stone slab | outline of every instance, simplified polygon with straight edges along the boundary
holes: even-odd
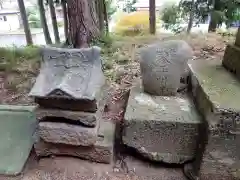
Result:
[[[205,61],[190,61],[189,66],[191,70],[191,75],[192,93],[199,110],[206,120],[206,126],[204,131],[200,135],[203,140],[200,144],[195,163],[193,165],[195,174],[204,180],[209,179],[209,177],[218,177],[220,171],[221,173],[221,177],[228,179],[234,179],[233,174],[240,167],[238,163],[240,159],[239,150],[240,152],[240,144],[238,131],[240,120],[240,102],[238,97],[240,97],[240,82],[229,72],[221,66],[221,61],[216,59],[217,60]],[[204,151],[203,155],[200,151]]]
[[[47,107],[67,109],[71,108],[77,110],[82,110],[81,107],[85,110],[88,106],[91,110],[97,106],[96,99],[101,89],[105,82],[105,80],[102,69],[102,63],[100,57],[100,48],[95,46],[90,48],[76,49],[71,49],[50,47],[46,47],[42,49],[42,62],[40,72],[32,89],[29,95],[35,98],[37,103],[47,106]]]
[[[83,125],[89,127],[95,127],[97,123],[97,114],[95,113],[90,113],[78,111],[71,111],[55,109],[49,109],[38,107],[36,110],[36,116],[39,122],[45,121],[49,121],[49,119],[53,119],[51,120],[56,121],[59,119],[62,120],[59,122],[63,122],[78,125]]]
[[[191,48],[185,41],[179,40],[170,40],[168,41],[163,41],[156,44],[149,45],[141,50],[140,63],[140,67],[142,76],[142,80],[144,91],[153,95],[162,95],[164,96],[175,95],[180,87],[180,79],[185,76],[186,73],[187,61],[193,58],[193,52]]]
[[[130,147],[134,148],[144,156],[150,160],[166,162],[167,163],[179,163],[181,164],[194,158],[195,154],[195,150],[198,142],[197,141],[199,127],[201,123],[201,120],[196,111],[191,101],[186,96],[174,96],[170,97],[166,96],[154,96],[144,93],[139,84],[131,90],[124,119],[123,143]]]
[[[224,67],[235,75],[240,79],[240,47],[238,47],[234,45],[227,45],[227,47],[226,47],[224,56],[223,61],[222,63]]]
[[[0,143],[1,141],[0,148],[0,174],[15,175],[19,174],[22,170],[29,155],[33,145],[34,141],[34,137],[33,135],[35,131],[37,124],[36,118],[33,112],[34,112],[35,106],[16,106],[0,105]]]
[[[42,139],[47,142],[62,144],[72,145],[77,146],[81,145],[82,146],[90,146],[96,143],[97,139],[97,132],[99,127],[97,126],[93,128],[86,127],[75,125],[65,123],[53,122],[40,122],[38,126],[38,133],[41,139]]]
[[[91,161],[103,163],[111,163],[113,159],[114,134],[115,132],[115,125],[113,122],[103,119],[102,119],[99,127],[97,140],[95,144],[91,146],[77,146],[61,144],[49,143],[44,141],[40,138],[34,145],[35,150],[38,156],[60,155],[64,155],[78,157],[82,159],[86,159]]]

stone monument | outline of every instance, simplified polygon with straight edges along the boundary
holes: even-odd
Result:
[[[100,57],[100,48],[94,47],[82,49],[69,49],[50,47],[42,48],[42,65],[38,76],[30,94],[39,105],[36,111],[36,115],[39,122],[38,126],[37,135],[38,139],[34,145],[37,156],[60,155],[70,155],[98,162],[110,163],[112,158],[114,133],[114,125],[110,122],[105,120],[102,115],[104,110],[107,88],[104,77]]]
[[[143,49],[141,52],[140,66],[142,75],[142,80],[144,91],[150,94],[163,96],[176,95],[177,90],[180,86],[180,77],[184,74],[187,67],[187,60],[191,59],[193,55],[192,49],[186,42],[182,41],[170,40],[172,41],[165,41],[167,42],[151,45],[147,48]]]
[[[223,60],[215,58],[210,60],[193,61],[189,63],[191,74],[191,83],[192,87],[191,89],[194,100],[201,114],[203,115],[205,124],[199,134],[201,138],[194,163],[185,165],[185,173],[189,179],[196,180],[200,179],[205,180],[211,179],[226,180],[240,179],[240,143],[239,139],[240,131],[240,78],[240,29],[239,27],[235,43],[227,45],[223,59]]]
[[[137,82],[131,90],[124,119],[123,140],[124,144],[136,150],[146,158],[156,161],[168,163],[181,164],[194,158],[197,145],[198,132],[201,120],[192,102],[186,94],[176,92],[180,87],[180,82],[181,76],[183,76],[187,67],[187,61],[192,58],[193,54],[192,50],[186,42],[179,40],[173,41],[164,41],[157,44],[154,44],[142,49],[140,63],[142,78],[142,82]]]

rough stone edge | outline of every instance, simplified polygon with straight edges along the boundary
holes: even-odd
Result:
[[[240,51],[240,47],[238,47],[234,45],[228,44],[225,50],[224,56],[223,59],[222,64],[227,70],[231,72],[235,75],[236,75],[237,78],[240,79]],[[236,56],[237,53],[239,56]]]
[[[229,132],[225,130],[223,125],[220,123],[224,123],[219,118],[223,113],[227,113],[231,114],[236,112],[230,109],[217,108],[219,107],[213,102],[211,102],[210,98],[204,90],[203,86],[202,85],[199,81],[197,76],[194,73],[193,69],[190,66],[190,88],[192,91],[192,95],[196,106],[202,115],[203,117],[204,123],[201,129],[199,137],[204,140],[200,140],[198,154],[197,154],[195,162],[194,162],[190,164],[186,164],[184,170],[184,174],[191,180],[199,180],[199,178],[204,180],[213,179],[213,177],[217,177],[219,173],[209,173],[201,172],[201,170],[200,170],[204,164],[204,160],[207,156],[206,152],[205,145],[207,145],[209,141],[209,137],[219,136],[223,136],[224,135],[229,134]],[[218,179],[221,180],[227,180],[226,177],[231,177],[235,176],[232,173],[231,168],[228,168],[225,172],[225,174],[221,174],[221,177],[225,177],[222,179]],[[213,126],[209,125],[208,119],[215,119],[217,123],[217,124]],[[222,163],[218,161],[220,168],[223,163]],[[203,154],[199,151],[204,151]],[[217,160],[214,161],[217,162]],[[203,148],[205,149],[200,149]]]
[[[39,107],[35,110],[36,116],[39,122],[52,122],[50,121],[44,120],[45,117],[48,117],[65,118],[64,122],[66,123],[70,122],[69,123],[77,125],[81,124],[87,127],[95,127],[97,124],[97,120],[96,113],[92,113],[79,111],[80,112],[74,111],[64,110],[54,109],[50,109]],[[82,118],[87,120],[89,115],[93,121],[82,120]],[[49,111],[50,113],[47,112]]]
[[[95,144],[97,140],[98,135],[99,123],[93,128],[92,128],[81,126],[74,125],[65,123],[45,122],[40,122],[38,126],[38,133],[40,137],[40,138],[46,142],[53,143],[59,143],[68,145],[79,146],[90,146]],[[65,132],[67,132],[64,136],[66,138],[57,137],[56,133],[57,134],[61,133],[62,129]],[[49,124],[53,125],[49,129]],[[51,137],[55,137],[50,139],[49,140],[50,135],[51,133]],[[74,135],[77,134],[77,136],[72,137],[72,135]],[[45,131],[46,132],[48,133],[46,135]],[[67,134],[69,136],[65,136]]]

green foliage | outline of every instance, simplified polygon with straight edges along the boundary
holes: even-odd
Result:
[[[126,7],[122,10],[125,12],[132,12],[136,11],[136,8],[132,6],[138,1],[136,0],[127,0]]]
[[[29,46],[21,48],[20,48],[13,46],[14,47],[4,48],[0,48],[0,53],[1,57],[0,62],[0,71],[5,71],[7,72],[15,70],[18,66],[24,62],[29,61],[33,62],[34,63],[38,62],[40,58],[40,52],[38,47],[34,46]]]
[[[175,5],[170,5],[172,6],[167,6],[162,12],[161,20],[165,23],[163,24],[164,28],[168,29],[176,33],[178,33],[182,31],[182,27],[181,29],[180,24],[182,18],[184,15],[183,11],[182,10],[179,6]]]
[[[195,19],[199,19],[199,22],[204,21],[206,21],[210,13],[212,16],[212,20],[216,22],[216,23],[220,25],[224,22],[228,25],[231,23],[240,19],[238,13],[237,13],[240,6],[240,1],[238,0],[196,0],[194,8],[195,15]],[[191,2],[187,0],[181,0],[180,4],[178,5],[182,8],[183,8],[186,13],[189,13],[191,9]]]
[[[41,23],[39,14],[37,10],[37,7],[32,7],[34,8],[29,8],[25,11],[27,11],[27,15],[30,27],[35,28],[41,28]]]
[[[117,10],[117,9],[116,5],[113,4],[113,0],[105,0],[107,12],[107,13],[109,20],[112,16]]]

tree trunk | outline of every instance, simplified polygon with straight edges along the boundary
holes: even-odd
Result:
[[[33,44],[32,37],[30,30],[28,21],[25,7],[24,2],[23,0],[18,0],[18,4],[20,12],[23,25],[26,38],[26,41],[27,45],[31,45]]]
[[[61,3],[63,12],[64,20],[64,27],[65,37],[67,40],[68,34],[68,18],[67,13],[66,0],[62,0]]]
[[[100,33],[98,27],[98,25],[96,19],[96,14],[93,1],[85,0],[67,0],[68,15],[69,21],[69,29],[68,42],[75,48],[77,48],[88,47],[93,39],[99,37]]]
[[[104,0],[99,0],[98,6],[99,5],[98,9],[99,23],[99,29],[101,32],[101,34],[104,30]]]
[[[195,3],[194,0],[192,0],[191,7],[190,16],[189,17],[189,21],[187,31],[188,35],[189,34],[191,30],[193,25],[194,15],[195,8],[194,7]]]
[[[109,30],[108,17],[106,4],[106,0],[103,0],[104,4],[104,17],[106,30],[107,35],[109,32]]]
[[[52,22],[53,28],[55,39],[55,43],[60,43],[60,39],[58,29],[57,21],[56,16],[55,9],[54,5],[53,0],[48,0],[50,11]]]
[[[209,25],[208,32],[216,32],[217,24],[217,20],[215,16],[214,17],[214,12],[217,10],[216,3],[217,5],[216,0],[212,0],[212,4],[213,8],[211,14],[211,16]]]
[[[43,0],[38,0],[39,11],[40,15],[40,19],[43,30],[44,35],[46,43],[47,44],[52,44],[52,42],[49,31],[46,18],[45,14],[44,3],[43,5]]]
[[[149,0],[149,22],[150,32],[151,34],[155,34],[156,32],[156,13],[155,4],[155,0]]]

